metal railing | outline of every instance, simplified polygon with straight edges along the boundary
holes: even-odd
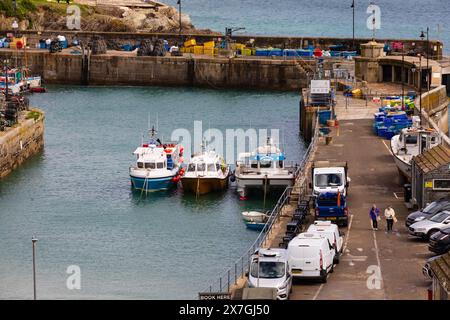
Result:
[[[217,279],[210,284],[202,293],[212,292],[219,293],[224,291],[229,292],[231,287],[237,284],[238,281],[245,273],[249,269],[251,257],[257,249],[263,247],[272,233],[273,226],[279,221],[284,206],[289,202],[292,191],[295,187],[287,187],[278,200],[275,206],[270,213],[269,218],[263,229],[248,250],[238,259],[233,263],[231,267],[222,272]],[[307,170],[304,170],[310,161],[316,147],[319,135],[318,117],[317,116],[314,131],[315,129],[314,135],[295,173],[296,184],[300,183],[304,185],[307,175]]]
[[[211,283],[211,285],[202,292],[225,292],[222,290],[230,291],[231,286],[237,284],[238,279],[241,278],[249,267],[250,259],[254,252],[265,245],[269,235],[272,233],[272,228],[279,219],[284,206],[289,200],[292,187],[287,187],[279,199],[277,203],[270,213],[269,218],[262,231],[261,231],[256,239],[246,252],[238,259],[234,262],[232,266],[220,274],[217,280]]]

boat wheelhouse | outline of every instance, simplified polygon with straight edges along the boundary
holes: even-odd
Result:
[[[193,155],[188,164],[186,170],[181,178],[181,182],[184,190],[190,192],[200,195],[215,191],[225,190],[228,185],[228,180],[230,171],[228,166],[226,164],[224,158],[219,155],[213,150],[208,151],[202,150],[201,154]]]
[[[399,135],[394,136],[391,140],[391,150],[400,174],[405,177],[409,181],[411,181],[411,164],[413,157],[414,157],[440,144],[442,142],[438,132],[432,129],[426,129],[419,127],[403,128]]]

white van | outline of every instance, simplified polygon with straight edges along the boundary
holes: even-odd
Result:
[[[333,272],[333,262],[335,254],[335,249],[325,236],[318,233],[305,232],[300,234],[289,242],[287,252],[288,250],[288,261],[292,271],[292,276],[298,278],[319,278],[324,284],[327,280],[327,274]]]
[[[325,236],[329,241],[332,245],[334,247],[335,251],[334,263],[338,264],[343,250],[343,244],[344,240],[343,233],[340,232],[337,225],[332,223],[331,221],[316,221],[310,225],[307,231],[313,233],[318,233]]]
[[[278,248],[270,249],[261,249],[251,256],[251,260],[250,271],[248,275],[248,287],[253,288],[259,287],[262,288],[273,288],[277,289],[277,299],[282,300],[287,300],[292,287],[292,279],[291,272],[287,258],[287,250]]]
[[[313,195],[318,196],[322,193],[332,192],[335,193],[339,192],[341,194],[345,197],[347,196],[350,179],[348,176],[348,167],[347,162],[315,161],[312,166],[312,184],[309,185],[313,190]]]

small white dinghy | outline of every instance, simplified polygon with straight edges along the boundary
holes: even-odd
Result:
[[[269,216],[268,214],[262,212],[254,211],[246,211],[242,212],[243,221],[250,222],[264,223],[268,220]]]

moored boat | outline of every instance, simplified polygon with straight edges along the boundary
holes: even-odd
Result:
[[[400,174],[405,177],[409,181],[411,181],[411,162],[414,157],[440,144],[441,140],[438,132],[433,129],[427,129],[419,127],[403,128],[399,135],[392,137],[390,144],[392,153]]]
[[[242,212],[242,217],[245,222],[250,222],[265,223],[269,217],[270,216],[266,213],[257,211],[246,211]]]
[[[11,68],[6,71],[0,74],[0,90],[5,91],[7,86],[10,94],[16,95],[17,94],[29,92],[42,92],[42,81],[40,76],[28,76],[29,69],[25,68]]]
[[[200,195],[215,191],[220,191],[225,190],[228,186],[228,180],[230,171],[223,158],[214,151],[213,150],[207,151],[204,148],[201,153],[193,156],[190,160],[187,166],[187,169],[181,177],[181,181],[184,191],[191,192]]]
[[[183,161],[182,157],[183,147],[175,143],[163,143],[157,138],[154,127],[150,132],[150,141],[137,148],[134,153],[137,157],[136,164],[130,167],[129,172],[132,185],[134,189],[146,191],[150,191],[167,190],[176,187],[179,180],[183,172],[181,165]]]
[[[264,228],[266,224],[265,222],[259,223],[261,222],[256,222],[246,221],[245,223],[247,228],[251,230],[260,231],[262,231]]]
[[[288,166],[285,162],[285,155],[279,148],[275,146],[269,137],[265,146],[261,146],[251,153],[241,153],[236,164],[235,176],[237,184],[237,190],[241,197],[245,197],[249,189],[254,188],[268,192],[273,189],[278,189],[282,190],[293,185],[295,180],[295,174],[297,167],[293,165]]]

